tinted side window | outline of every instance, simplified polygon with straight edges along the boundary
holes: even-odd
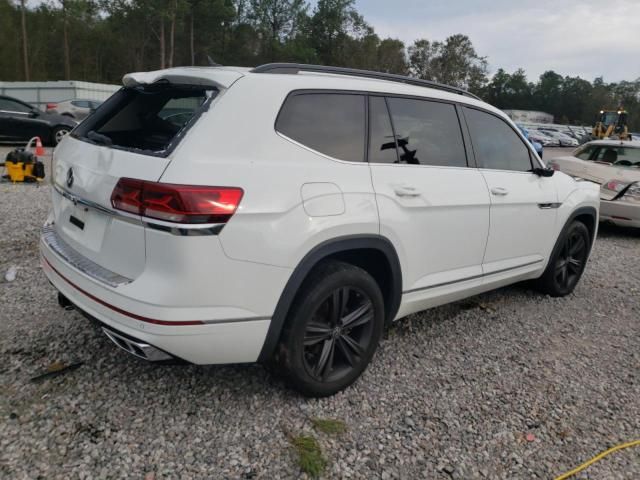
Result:
[[[3,110],[13,112],[23,112],[27,113],[31,111],[29,107],[21,103],[16,102],[8,99],[0,99],[0,110]]]
[[[370,139],[369,148],[369,162],[376,163],[398,163],[398,159],[395,140],[386,103],[384,97],[370,97],[369,110]]]
[[[399,164],[414,164],[463,167],[467,166],[464,146],[459,122],[454,106],[450,104],[421,100],[398,98],[387,98],[398,146]]]
[[[324,93],[295,94],[288,97],[279,114],[276,125],[276,129],[288,137],[306,146],[329,156],[342,160],[358,162],[364,161],[365,130],[365,103],[366,97],[361,95]]]
[[[480,168],[520,171],[529,171],[532,167],[528,148],[522,140],[506,122],[495,116],[478,110],[465,108],[465,114],[477,163]]]

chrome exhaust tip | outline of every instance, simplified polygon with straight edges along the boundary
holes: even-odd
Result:
[[[159,349],[153,346],[141,341],[128,338],[107,328],[102,327],[103,331],[108,338],[120,348],[137,357],[150,361],[157,361],[172,360],[174,357]]]

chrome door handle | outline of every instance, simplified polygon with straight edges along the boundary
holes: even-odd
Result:
[[[394,186],[394,191],[397,196],[404,197],[416,197],[420,195],[420,193],[415,187],[407,186],[396,186],[395,188]]]
[[[492,189],[491,187],[491,192],[493,195],[500,196],[504,196],[508,194],[509,193],[508,189],[507,189],[503,187],[493,187]]]

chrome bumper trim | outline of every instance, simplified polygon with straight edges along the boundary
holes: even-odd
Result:
[[[41,237],[42,242],[52,251],[71,266],[93,279],[114,288],[132,282],[132,280],[109,270],[99,265],[83,256],[76,251],[63,240],[58,235],[53,224],[43,226]]]

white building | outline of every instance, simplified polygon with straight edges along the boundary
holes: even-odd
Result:
[[[545,112],[538,111],[524,110],[503,110],[503,112],[509,116],[514,122],[544,123],[552,124],[554,120],[554,116]]]
[[[47,103],[54,103],[66,100],[75,99],[93,100],[104,101],[121,87],[117,85],[106,84],[76,81],[45,81],[43,82],[0,82],[0,95],[10,96],[26,102],[38,107],[44,110]]]

